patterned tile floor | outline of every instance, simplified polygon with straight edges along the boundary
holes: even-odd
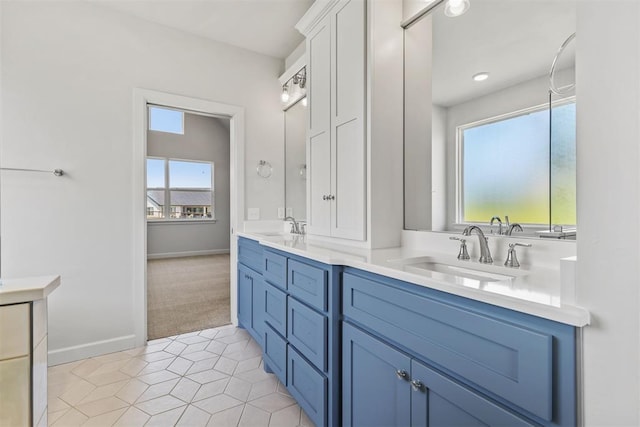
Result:
[[[260,346],[244,330],[229,326],[215,328],[151,341],[144,347],[82,360],[49,368],[48,375],[49,384],[48,423],[53,426],[263,426],[314,426],[275,376],[264,372]]]

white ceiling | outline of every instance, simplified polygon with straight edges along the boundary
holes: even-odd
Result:
[[[564,40],[576,30],[576,0],[471,0],[469,9],[464,15],[454,18],[445,17],[442,6],[433,11],[433,98],[435,105],[450,106],[541,76],[548,75],[553,59]],[[490,78],[483,82],[474,82],[471,77],[482,70],[490,73]],[[569,51],[559,68],[573,67],[573,58]]]
[[[287,57],[304,38],[293,27],[310,6],[314,0],[88,0],[95,3],[153,22],[186,32],[270,56],[282,59]]]

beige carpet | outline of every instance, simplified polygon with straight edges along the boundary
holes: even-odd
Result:
[[[230,271],[229,266],[230,258],[228,254],[218,255],[149,260],[147,264],[147,310],[148,336],[149,340],[230,324],[230,298],[229,293]]]

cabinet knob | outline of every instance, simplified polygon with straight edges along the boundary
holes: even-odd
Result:
[[[335,196],[333,195],[329,195],[329,200],[335,200]]]
[[[408,381],[408,375],[407,371],[403,370],[396,370],[396,374],[398,378],[403,380]]]
[[[324,199],[325,201],[329,199],[327,195],[323,195],[322,197],[323,201]]]
[[[414,391],[422,391],[424,387],[424,385],[421,381],[417,380],[412,380],[411,383],[411,385]]]

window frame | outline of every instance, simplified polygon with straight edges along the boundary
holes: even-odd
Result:
[[[164,224],[169,223],[176,224],[199,223],[216,223],[215,206],[215,162],[211,161],[158,156],[146,156],[146,160],[152,159],[155,160],[162,160],[164,163],[164,187],[145,187],[146,193],[150,190],[164,191],[165,204],[163,206],[163,218],[154,219],[146,216],[147,224]],[[171,218],[171,191],[178,191],[208,192],[207,190],[183,188],[174,188],[169,186],[170,182],[170,169],[169,165],[171,161],[208,164],[211,169],[211,202],[211,218]],[[145,177],[148,178],[146,164],[145,160]]]
[[[152,104],[147,104],[147,114],[148,118],[147,123],[147,131],[158,132],[176,135],[185,135],[185,111],[177,108],[173,108],[160,105]],[[151,110],[153,109],[157,109],[175,111],[181,113],[181,132],[175,132],[164,130],[155,129],[151,129],[151,117],[152,115]]]
[[[549,109],[549,102],[533,106],[498,115],[456,126],[456,131],[455,139],[456,145],[455,150],[456,154],[455,167],[455,211],[453,221],[454,227],[463,228],[469,225],[488,225],[489,219],[485,222],[476,222],[464,221],[464,190],[463,186],[464,178],[463,173],[464,169],[463,165],[464,153],[464,131],[468,129],[488,124],[494,123],[537,112],[544,111]],[[551,102],[551,109],[567,104],[576,103],[576,95],[559,99]],[[538,230],[549,229],[549,223],[537,224],[520,224],[524,229],[533,231]],[[578,224],[568,226],[576,227]]]

